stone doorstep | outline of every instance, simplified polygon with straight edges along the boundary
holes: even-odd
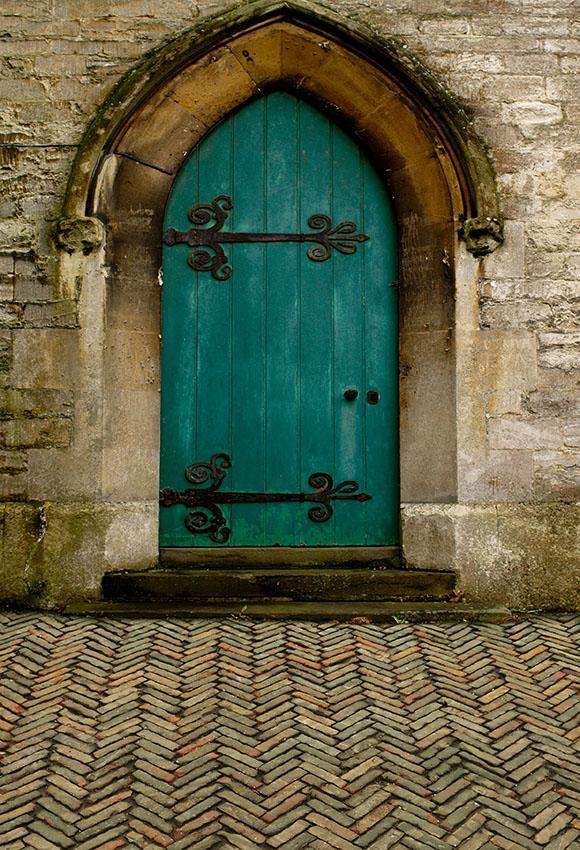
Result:
[[[114,618],[141,618],[145,619],[166,618],[177,619],[181,618],[271,620],[303,621],[382,622],[395,624],[408,623],[449,622],[503,623],[519,618],[505,607],[483,608],[462,603],[442,602],[331,602],[245,601],[213,602],[207,600],[203,602],[177,603],[143,602],[116,602],[72,603],[59,610],[60,614],[75,616],[102,616]]]
[[[200,604],[210,599],[219,604],[227,605],[235,600],[251,603],[288,602],[404,602],[432,600],[447,601],[453,592],[457,576],[453,571],[367,568],[349,569],[264,568],[251,570],[230,568],[228,569],[159,569],[108,573],[103,578],[102,587],[105,600],[116,602],[194,602]]]
[[[136,618],[173,617],[273,619],[284,620],[387,622],[503,622],[513,618],[508,608],[486,609],[451,600],[457,574],[447,570],[422,570],[373,568],[343,569],[282,569],[277,565],[260,569],[156,569],[144,571],[126,571],[106,574],[103,579],[104,602],[74,603],[66,606],[61,613]]]

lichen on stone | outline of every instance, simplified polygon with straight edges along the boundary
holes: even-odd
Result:
[[[63,217],[58,222],[54,231],[54,241],[57,249],[70,254],[81,253],[86,256],[102,245],[104,238],[103,225],[98,219],[87,217]]]

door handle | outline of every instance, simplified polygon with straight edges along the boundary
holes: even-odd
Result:
[[[368,404],[374,405],[378,404],[380,398],[380,394],[378,390],[373,390],[368,391],[366,395],[366,399]]]
[[[344,398],[348,401],[354,401],[358,396],[359,392],[357,389],[353,388],[349,388],[344,391]]]

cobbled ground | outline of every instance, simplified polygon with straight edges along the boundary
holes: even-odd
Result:
[[[0,613],[0,846],[14,850],[153,848],[275,848],[448,850],[490,848],[579,848],[580,767],[573,747],[579,735],[577,684],[580,616],[543,616],[500,625],[385,625],[223,620],[145,620],[82,618],[5,612]]]

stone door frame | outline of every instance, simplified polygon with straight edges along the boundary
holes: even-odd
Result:
[[[159,351],[161,236],[165,203],[172,181],[186,154],[229,112],[267,90],[282,86],[310,100],[354,135],[384,175],[393,196],[400,235],[400,427],[402,504],[454,505],[460,498],[464,473],[462,448],[472,440],[468,387],[469,335],[478,330],[477,283],[480,257],[493,251],[503,240],[493,171],[483,142],[477,137],[464,110],[404,49],[313,7],[283,3],[275,9],[256,2],[238,13],[205,22],[146,58],[122,80],[90,126],[73,166],[61,219],[56,231],[60,297],[79,297],[79,363],[74,444],[61,461],[72,484],[67,509],[74,516],[75,504],[91,505],[100,519],[86,524],[74,560],[83,559],[80,575],[70,566],[54,580],[55,594],[98,598],[101,576],[106,570],[154,565],[158,557]],[[403,548],[413,549],[415,538],[429,540],[433,530],[415,517],[407,536],[403,526]],[[434,547],[430,562],[417,566],[436,566],[439,556]]]

